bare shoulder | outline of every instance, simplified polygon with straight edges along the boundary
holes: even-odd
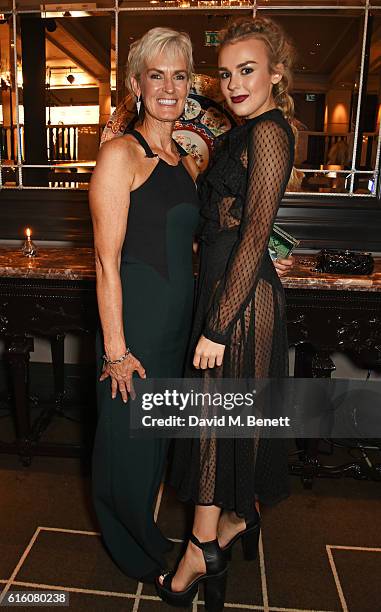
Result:
[[[105,192],[118,194],[121,190],[130,188],[135,176],[135,167],[134,154],[132,148],[133,145],[129,143],[126,136],[120,136],[104,143],[101,147],[98,153],[96,165],[91,180],[89,193],[91,202],[99,199],[99,193],[103,197]],[[123,177],[123,182],[119,179]]]
[[[200,171],[194,158],[192,155],[189,154],[183,158],[183,163],[188,172],[191,176],[194,181],[195,181]]]
[[[93,174],[90,186],[90,191],[94,191],[94,186],[98,191],[99,183],[106,185],[109,189],[113,189],[116,185],[120,184],[120,177],[123,176],[124,180],[122,184],[129,189],[133,183],[136,173],[140,157],[138,149],[135,139],[129,135],[124,135],[105,142],[101,147],[98,153],[96,165]]]
[[[127,161],[131,162],[135,159],[138,148],[136,140],[131,135],[127,134],[127,135],[117,137],[106,142],[102,145],[98,153],[97,164],[101,163],[112,163],[116,164],[123,163]]]

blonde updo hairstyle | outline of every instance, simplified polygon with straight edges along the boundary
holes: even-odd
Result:
[[[184,32],[179,32],[169,28],[157,27],[151,29],[147,32],[139,39],[130,45],[126,70],[126,85],[130,93],[136,98],[132,84],[132,76],[139,81],[142,73],[153,58],[163,52],[176,56],[181,55],[185,58],[189,83],[191,84],[193,69],[193,63],[192,46],[190,38],[188,34]]]
[[[277,72],[276,66],[281,63],[284,67],[284,73],[279,83],[273,84],[272,92],[275,103],[287,120],[291,121],[294,114],[294,106],[293,99],[288,93],[292,80],[291,69],[295,53],[292,44],[288,41],[282,28],[275,22],[267,18],[259,17],[252,18],[246,17],[242,17],[234,20],[228,24],[226,28],[219,32],[219,49],[222,49],[225,45],[234,43],[245,39],[254,38],[263,41],[267,47],[269,63],[269,72],[272,74]]]

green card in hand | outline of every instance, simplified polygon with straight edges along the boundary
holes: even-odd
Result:
[[[270,256],[272,260],[286,258],[292,251],[300,242],[291,235],[281,228],[275,224],[274,224],[273,228],[268,245]]]

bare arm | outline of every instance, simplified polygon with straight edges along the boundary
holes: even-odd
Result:
[[[96,268],[96,287],[99,313],[103,332],[105,353],[109,359],[115,360],[126,352],[122,311],[122,291],[120,275],[121,252],[127,226],[131,187],[134,177],[134,167],[128,145],[123,139],[117,139],[105,144],[99,152],[96,168],[91,181],[89,194],[90,210],[93,224]],[[100,380],[112,375],[112,396],[115,398],[118,386],[124,400],[126,401],[131,372],[127,371],[127,366],[135,365],[133,355],[124,362],[111,368],[106,368]]]
[[[106,353],[111,359],[115,359],[124,353],[126,349],[123,327],[122,314],[122,293],[119,269],[120,265],[121,250],[127,226],[129,203],[129,190],[133,179],[126,170],[128,163],[128,154],[124,143],[115,142],[102,147],[99,154],[96,167],[91,181],[89,194],[90,210],[93,223],[96,269],[96,286],[99,312],[102,326]]]

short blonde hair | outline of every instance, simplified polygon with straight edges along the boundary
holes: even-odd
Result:
[[[130,93],[134,95],[131,78],[134,77],[138,80],[145,68],[152,58],[164,51],[174,55],[182,55],[186,61],[188,78],[192,79],[193,65],[192,43],[188,34],[184,32],[179,32],[170,28],[157,27],[151,29],[147,32],[130,46],[126,70],[126,85]]]

